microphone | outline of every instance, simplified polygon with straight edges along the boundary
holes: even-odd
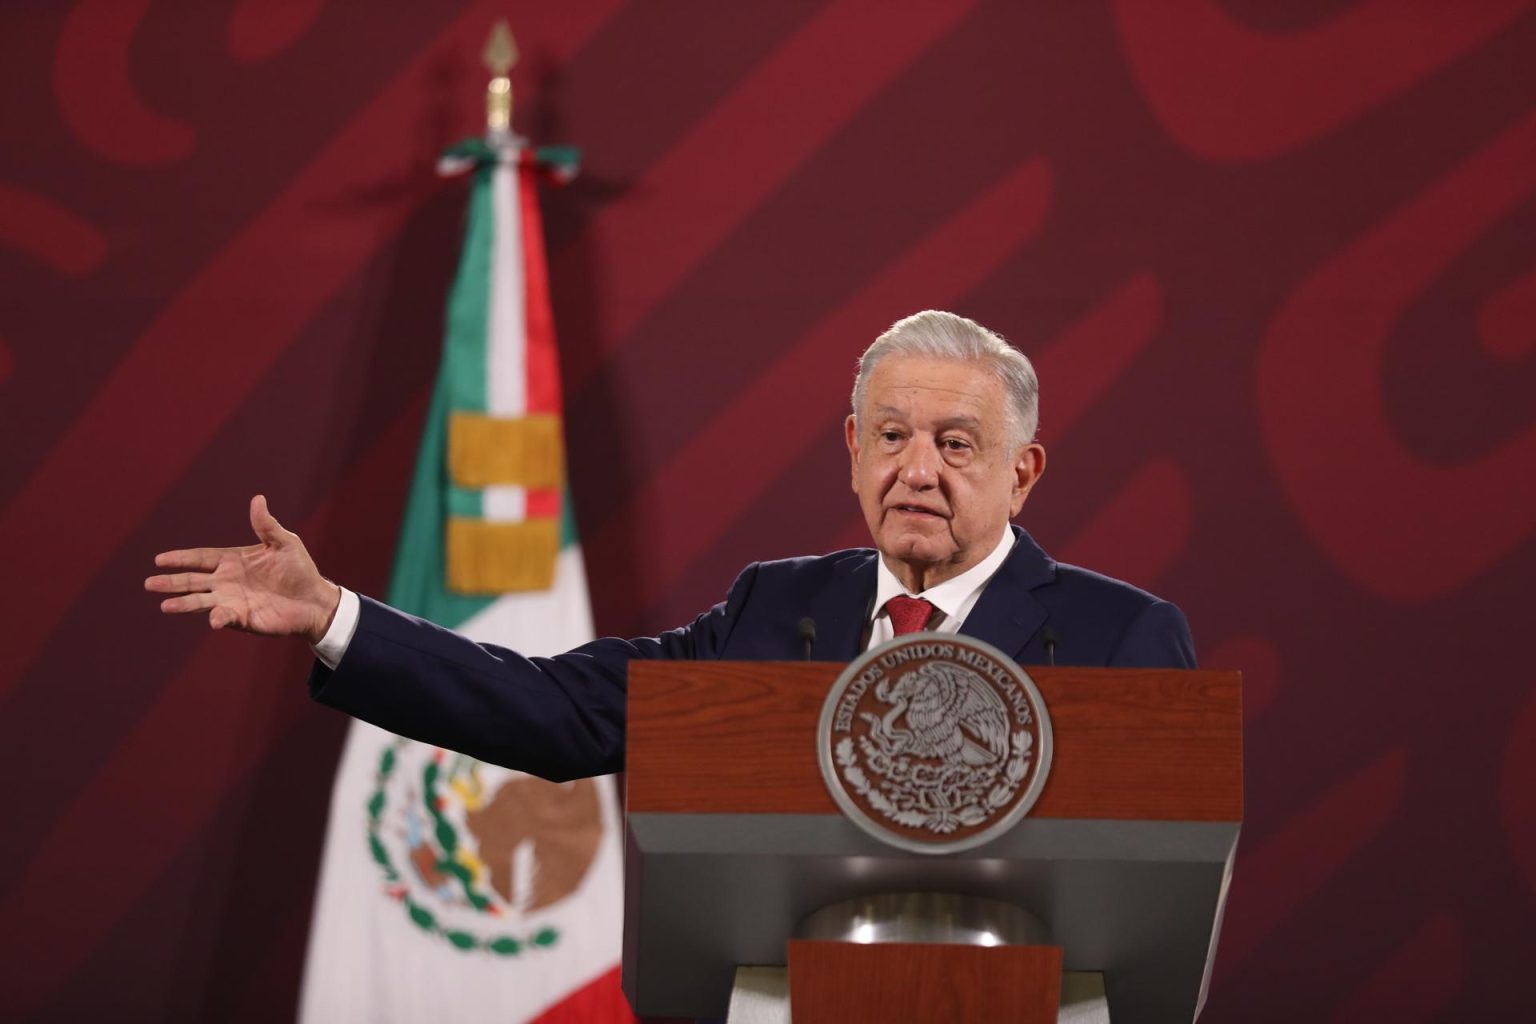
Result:
[[[813,618],[804,617],[797,623],[797,635],[803,647],[804,653],[804,660],[812,660],[812,650],[816,637],[816,624]]]
[[[1041,629],[1041,636],[1047,655],[1049,667],[1055,667],[1056,650],[1058,637],[1056,633],[1048,624]]]

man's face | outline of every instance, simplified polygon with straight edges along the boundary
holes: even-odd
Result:
[[[1017,514],[1044,467],[1044,449],[1037,444],[1011,444],[1006,399],[1002,383],[981,363],[894,354],[879,362],[870,377],[859,423],[850,415],[844,428],[852,461],[852,482],[875,545],[892,571],[914,592],[933,586],[974,566],[993,550],[1012,516]]]

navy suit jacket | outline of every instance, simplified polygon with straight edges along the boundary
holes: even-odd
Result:
[[[824,556],[755,563],[742,572],[723,601],[688,625],[649,639],[600,639],[553,658],[528,658],[508,649],[473,641],[364,597],[355,637],[334,672],[317,663],[309,681],[313,698],[393,732],[557,781],[623,770],[627,666],[632,659],[800,660],[805,655],[796,625],[808,615],[817,625],[813,658],[846,663],[858,655],[875,593],[877,552],[854,548]],[[1049,622],[1056,641],[1056,664],[1131,667],[1194,667],[1193,646],[1185,618],[1176,606],[1118,580],[1052,560],[1025,532],[1013,526],[1018,541],[965,620],[961,632],[990,643],[1024,665],[1048,660],[1040,629]]]

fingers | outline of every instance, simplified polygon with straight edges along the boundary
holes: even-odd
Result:
[[[168,551],[157,554],[154,559],[156,567],[184,570],[197,570],[210,572],[217,568],[224,554],[234,549],[216,548],[195,548]]]
[[[208,573],[183,573],[149,576],[144,583],[145,589],[152,592],[182,594],[212,591],[214,576]]]
[[[197,593],[167,599],[160,604],[162,612],[168,614],[180,614],[210,610],[209,621],[211,628],[218,630],[230,627],[243,628],[245,624],[239,611],[226,604],[220,604],[214,595],[206,593]]]
[[[168,614],[178,614],[203,611],[211,608],[234,615],[232,611],[225,606],[217,605],[218,598],[209,593],[195,593],[166,599],[160,603],[161,612]]]
[[[250,524],[255,533],[264,543],[279,544],[283,541],[286,532],[270,513],[264,495],[257,495],[252,498],[250,506]]]

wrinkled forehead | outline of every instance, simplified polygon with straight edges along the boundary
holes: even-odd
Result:
[[[995,371],[984,362],[908,356],[892,356],[880,362],[870,375],[863,413],[876,416],[893,415],[919,419],[942,421],[970,420],[977,427],[1000,426],[1006,421],[1007,410],[1003,386]]]

